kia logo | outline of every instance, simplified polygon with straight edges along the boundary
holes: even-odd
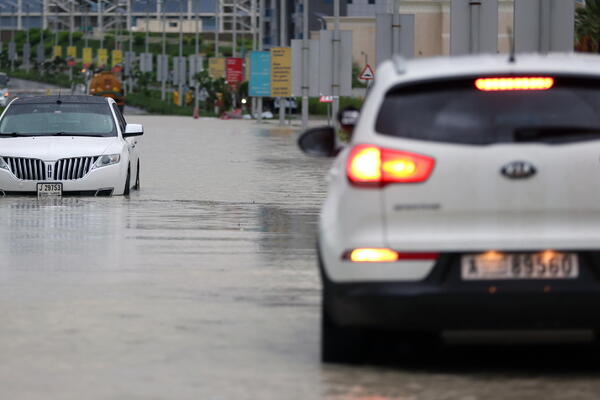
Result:
[[[535,175],[537,171],[534,165],[528,162],[520,161],[514,161],[502,167],[501,172],[504,176],[510,179],[525,179]]]

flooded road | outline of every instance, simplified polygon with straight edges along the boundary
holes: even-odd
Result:
[[[59,201],[39,201],[35,198],[9,197],[0,199],[0,389],[5,399],[321,399],[342,400],[473,399],[530,399],[597,398],[600,388],[594,352],[588,347],[451,348],[419,360],[396,360],[390,365],[357,367],[323,366],[319,360],[320,287],[314,250],[317,215],[325,194],[324,176],[330,161],[305,158],[295,147],[295,133],[244,121],[195,120],[177,117],[131,116],[128,122],[143,123],[141,190],[126,198],[66,198]]]

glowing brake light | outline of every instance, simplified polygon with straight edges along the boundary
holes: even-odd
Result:
[[[435,260],[439,257],[439,253],[406,253],[398,252],[394,250],[386,248],[357,248],[347,253],[344,257],[348,261],[360,263],[367,263],[390,262],[414,260],[419,261]]]
[[[351,151],[347,163],[346,170],[348,178],[354,185],[363,186],[381,186],[392,183],[414,183],[423,182],[428,179],[435,165],[435,160],[430,157],[408,152],[382,148],[371,145],[362,144],[355,146]]]
[[[494,78],[480,78],[475,81],[475,85],[479,91],[503,91],[548,90],[554,86],[554,78],[550,77],[496,77]]]

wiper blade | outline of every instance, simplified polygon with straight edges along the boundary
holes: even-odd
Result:
[[[34,136],[36,135],[17,133],[19,132],[13,132],[11,133],[6,133],[0,134],[0,137],[29,137]]]
[[[58,132],[46,135],[43,136],[68,136],[87,137],[103,137],[103,135],[93,134],[87,134],[71,133],[59,132]]]
[[[600,138],[600,128],[568,126],[548,126],[546,127],[533,127],[519,128],[514,130],[514,138],[515,142],[555,141],[574,140],[585,140],[595,136]]]

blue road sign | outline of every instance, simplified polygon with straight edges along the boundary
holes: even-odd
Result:
[[[270,52],[264,51],[252,51],[250,54],[250,71],[249,94],[250,97],[266,97],[270,96],[270,72],[271,68],[270,63]]]

